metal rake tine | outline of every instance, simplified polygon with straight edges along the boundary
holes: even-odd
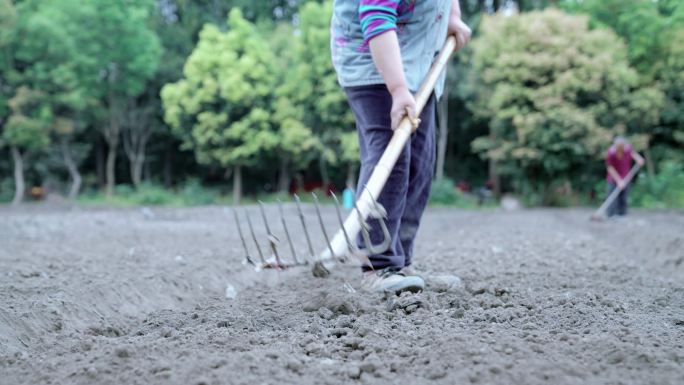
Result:
[[[338,220],[340,225],[347,244],[350,251],[353,250],[353,247],[347,232],[344,226],[344,222],[340,211],[340,207],[338,199],[335,194],[331,190],[331,195],[334,201]]]
[[[282,203],[279,198],[277,201],[282,224],[288,243],[290,247],[291,253],[295,264],[299,264],[293,244],[287,227],[285,218],[282,207]]]
[[[381,229],[383,233],[383,242],[378,245],[374,245],[370,244],[368,247],[371,254],[377,254],[381,253],[385,251],[390,247],[391,243],[391,237],[389,231],[385,222],[386,214],[385,210],[375,199],[370,191],[367,191],[373,203],[375,212],[374,213],[376,217],[380,223]]]
[[[246,208],[244,210],[246,219],[247,219],[249,229],[258,252],[258,253],[263,266],[267,263],[266,262],[261,249],[260,247],[255,233],[253,227],[249,214]]]
[[[232,210],[233,212],[235,221],[238,231],[239,236],[243,247],[245,251],[246,259],[247,262],[253,265],[255,264],[251,257],[243,234],[241,228],[237,212],[237,208]]]
[[[367,250],[371,243],[368,226],[361,213],[356,201],[354,203],[354,208],[357,213],[357,217],[360,225],[360,229],[362,237],[365,243]]]
[[[312,192],[315,207],[321,228],[325,240],[330,252],[331,258],[334,258],[335,256],[333,249],[328,237],[320,211],[318,199],[315,193]]]
[[[304,216],[301,208],[300,199],[298,195],[294,193],[294,197],[298,213],[298,215],[302,224],[303,229],[306,239],[310,254],[311,259],[312,258],[316,255],[315,254],[311,240],[307,228]]]
[[[261,213],[267,233],[268,241],[276,260],[278,267],[282,266],[277,250],[276,242],[279,240],[275,236],[271,231],[265,214],[263,202],[262,201],[258,201]]]

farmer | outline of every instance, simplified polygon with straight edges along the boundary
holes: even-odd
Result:
[[[332,59],[340,83],[347,95],[348,101],[355,116],[360,146],[361,164],[357,193],[361,194],[373,170],[399,123],[406,114],[415,119],[416,104],[412,92],[416,92],[431,66],[448,33],[455,35],[459,50],[470,40],[471,30],[461,19],[459,0],[335,0],[331,28]],[[443,74],[420,116],[420,125],[403,150],[378,200],[387,212],[387,224],[391,237],[391,244],[388,250],[380,255],[370,255],[371,268],[365,266],[362,287],[370,291],[419,291],[425,287],[423,279],[412,274],[409,268],[412,262],[414,241],[429,195],[435,160],[435,105],[443,90],[445,73]],[[371,223],[371,242],[380,243],[384,236],[377,223]],[[359,247],[365,247],[359,237]]]
[[[616,215],[623,216],[627,214],[628,194],[629,189],[628,187],[629,181],[624,181],[632,166],[632,160],[636,161],[641,167],[644,163],[644,159],[636,152],[632,150],[632,146],[627,142],[625,138],[619,136],[614,139],[613,145],[606,151],[605,161],[607,172],[608,196],[618,187],[621,191],[617,197],[608,208],[607,212],[608,218]]]

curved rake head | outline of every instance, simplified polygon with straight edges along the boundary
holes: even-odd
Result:
[[[281,202],[277,202],[284,238],[289,246],[291,260],[286,260],[278,250],[278,246],[281,238],[275,235],[271,228],[272,221],[267,218],[263,202],[258,202],[260,214],[264,225],[265,235],[258,236],[254,229],[248,210],[244,209],[244,214],[250,235],[259,256],[260,263],[255,262],[242,229],[238,212],[234,209],[233,214],[245,254],[245,262],[255,266],[257,270],[266,269],[282,269],[314,263],[314,276],[326,276],[328,272],[323,263],[333,262],[346,263],[352,256],[361,260],[363,264],[370,266],[368,256],[382,253],[388,249],[391,243],[391,238],[385,220],[387,215],[385,209],[373,197],[369,218],[377,219],[380,224],[383,236],[382,241],[377,244],[372,244],[370,234],[371,228],[356,205],[354,210],[360,225],[360,231],[365,247],[358,247],[355,240],[356,234],[350,234],[345,227],[339,202],[336,195],[331,192],[338,221],[347,244],[347,252],[343,255],[335,255],[328,234],[320,208],[318,197],[312,192],[313,202],[324,242],[331,256],[323,259],[315,254],[311,236],[309,232],[299,196],[294,195],[295,208],[308,249],[308,253],[297,253],[291,234],[296,234],[288,224],[285,211]],[[267,241],[272,254],[270,258],[265,258],[260,244],[264,239]]]

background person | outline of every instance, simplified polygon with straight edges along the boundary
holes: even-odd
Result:
[[[609,196],[617,187],[622,190],[617,197],[607,209],[607,216],[611,217],[616,215],[623,216],[627,214],[629,186],[629,182],[624,180],[632,167],[632,162],[634,161],[641,166],[644,164],[644,160],[637,152],[633,151],[632,147],[625,138],[619,136],[614,139],[613,145],[608,150],[606,154],[605,161],[607,173],[608,191]]]

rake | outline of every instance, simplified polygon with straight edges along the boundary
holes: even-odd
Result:
[[[384,252],[389,248],[391,241],[389,231],[385,223],[386,213],[381,204],[377,201],[400,154],[411,135],[417,128],[418,122],[406,116],[399,124],[386,148],[348,216],[343,221],[338,198],[331,192],[340,228],[331,239],[328,235],[320,209],[318,197],[312,192],[313,203],[325,243],[324,249],[317,254],[314,249],[298,195],[294,196],[295,205],[308,248],[306,257],[297,254],[286,222],[282,202],[277,203],[284,235],[290,250],[291,260],[285,260],[278,250],[279,238],[273,233],[264,209],[264,203],[260,201],[258,205],[272,256],[266,257],[259,243],[259,238],[254,231],[253,223],[246,209],[244,213],[249,233],[257,251],[258,261],[251,253],[243,231],[237,209],[233,210],[235,221],[245,254],[245,261],[258,269],[282,269],[299,266],[313,265],[313,275],[321,277],[328,276],[328,266],[337,262],[347,262],[353,257],[363,265],[371,267],[368,257]],[[449,35],[415,97],[416,105],[416,114],[420,115],[434,89],[436,83],[456,47],[456,39]],[[383,234],[383,238],[379,243],[371,244],[369,218],[377,219]],[[366,246],[360,249],[354,241],[360,232]]]

